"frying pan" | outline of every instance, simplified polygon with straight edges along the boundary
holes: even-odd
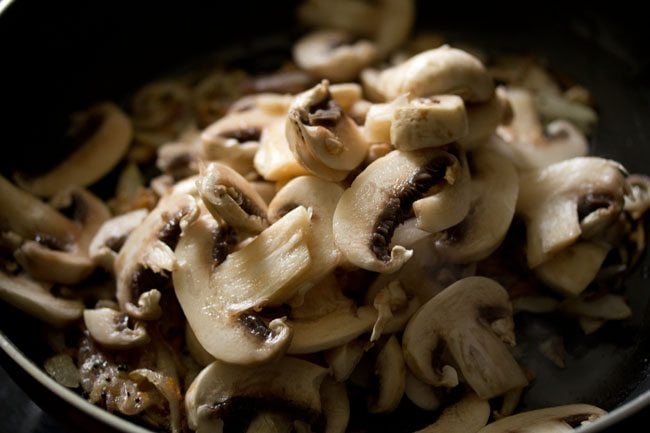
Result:
[[[42,171],[69,151],[61,140],[69,113],[102,99],[123,101],[141,85],[163,75],[179,71],[179,65],[198,65],[218,61],[262,71],[272,69],[288,56],[291,43],[299,33],[293,17],[294,2],[213,2],[204,6],[192,1],[165,5],[155,2],[35,2],[20,0],[8,5],[0,16],[0,39],[3,43],[0,108],[2,115],[0,171],[7,176],[17,169],[25,171]],[[450,41],[477,46],[489,53],[500,52],[531,53],[544,57],[560,76],[570,77],[590,89],[598,105],[600,123],[592,139],[591,153],[623,162],[630,172],[650,173],[650,67],[640,33],[642,14],[631,11],[555,9],[550,6],[533,11],[529,7],[505,12],[465,5],[457,7],[419,2],[417,28],[443,32]],[[583,432],[605,431],[619,421],[650,405],[650,261],[646,255],[627,280],[623,292],[634,309],[634,317],[619,323],[611,323],[591,337],[583,337],[573,324],[556,317],[518,316],[518,338],[524,348],[533,347],[552,333],[563,334],[569,356],[567,369],[560,370],[531,353],[524,362],[536,371],[539,378],[526,393],[523,409],[576,402],[592,403],[614,412]],[[40,405],[55,415],[64,413],[67,422],[79,429],[97,431],[137,431],[135,426],[90,405],[70,391],[62,389],[37,368],[48,354],[38,337],[40,327],[32,320],[2,303],[0,309],[0,359],[11,376]],[[352,420],[356,431],[411,431],[429,415],[423,415],[404,404],[395,415]],[[114,173],[94,187],[97,192],[107,191],[115,177]]]

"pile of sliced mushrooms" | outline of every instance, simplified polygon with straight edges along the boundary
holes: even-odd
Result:
[[[589,91],[577,84],[559,83],[538,58],[490,57],[476,49],[456,50],[437,34],[411,35],[415,12],[413,1],[309,0],[301,5],[297,16],[309,33],[293,45],[293,62],[272,73],[260,76],[222,66],[206,74],[176,77],[144,86],[125,108],[106,101],[74,115],[70,134],[85,137],[82,145],[49,172],[34,177],[16,173],[12,182],[0,176],[0,298],[44,323],[44,337],[54,354],[43,367],[55,380],[107,410],[171,432],[347,432],[350,418],[349,389],[367,398],[367,413],[389,413],[408,403],[430,413],[430,423],[419,432],[480,432],[567,431],[603,416],[604,409],[580,403],[513,414],[536,373],[524,365],[516,345],[514,315],[521,312],[568,317],[588,335],[610,321],[626,319],[632,312],[615,283],[633,266],[645,247],[643,217],[650,204],[650,178],[627,173],[621,163],[588,155],[588,136],[598,120]],[[115,170],[120,173],[113,198],[102,200],[90,190],[96,182]],[[537,348],[561,368],[567,358],[559,335]]]

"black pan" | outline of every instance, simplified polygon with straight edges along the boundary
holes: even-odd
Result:
[[[299,32],[292,14],[295,2],[235,2],[224,6],[221,1],[199,6],[196,1],[161,5],[157,3],[86,2],[78,3],[16,1],[5,9],[0,18],[0,39],[3,43],[0,87],[2,118],[2,152],[0,170],[7,175],[16,170],[41,171],[67,152],[61,140],[69,113],[101,99],[123,100],[145,82],[178,70],[179,65],[194,65],[221,60],[260,70],[271,69],[289,55],[289,47]],[[630,172],[650,173],[650,59],[641,39],[642,15],[628,11],[580,10],[567,7],[535,10],[522,6],[521,12],[473,9],[467,4],[455,8],[421,2],[416,26],[442,32],[451,41],[474,45],[490,52],[534,53],[546,59],[559,75],[569,77],[591,89],[598,106],[600,121],[592,140],[591,153],[621,161]],[[569,356],[567,369],[559,370],[542,358],[528,357],[525,363],[537,371],[539,378],[526,393],[522,408],[533,408],[574,402],[592,403],[614,412],[587,432],[601,431],[650,404],[650,262],[647,255],[628,279],[624,290],[635,315],[622,323],[612,323],[586,339],[573,325],[556,318],[518,317],[519,341],[531,347],[555,331],[564,336]],[[32,320],[4,305],[0,305],[0,358],[14,380],[27,390],[40,406],[86,430],[123,428],[116,417],[102,415],[73,394],[62,390],[28,361],[40,365],[47,353],[35,336],[40,332]],[[410,431],[425,419],[404,406],[395,416],[357,420],[357,426],[371,431]],[[109,179],[95,187],[100,191],[111,183]]]

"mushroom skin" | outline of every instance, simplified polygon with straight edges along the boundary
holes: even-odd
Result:
[[[363,69],[375,61],[376,51],[375,45],[366,40],[360,40],[352,43],[353,35],[341,30],[319,30],[302,37],[293,47],[293,58],[298,66],[317,78],[326,78],[335,82],[343,82],[355,79]]]
[[[132,133],[132,127],[129,119],[118,106],[109,102],[103,102],[90,108],[85,112],[78,114],[73,123],[73,132],[82,136],[86,140],[63,161],[50,171],[37,177],[29,178],[19,174],[15,174],[15,180],[20,187],[35,195],[43,197],[50,197],[69,186],[85,187],[92,184],[108,173],[123,157],[131,141]]]
[[[445,409],[434,423],[414,433],[478,433],[487,423],[490,416],[490,407],[489,402],[484,399],[479,398],[475,393],[470,392],[457,403]]]
[[[105,347],[112,349],[129,349],[147,344],[150,340],[146,330],[142,323],[137,323],[133,329],[129,327],[127,315],[118,311],[108,308],[99,308],[97,309],[88,309],[84,310],[83,317],[85,325],[93,340]]]
[[[267,215],[267,206],[264,200],[247,180],[234,170],[226,165],[218,162],[212,162],[202,169],[197,184],[198,191],[206,207],[215,218],[221,218],[234,229],[248,233],[258,234],[268,226]]]
[[[255,403],[256,407],[271,406],[296,410],[300,414],[302,419],[310,423],[318,420],[323,412],[320,391],[321,385],[327,374],[326,369],[307,361],[291,357],[284,357],[276,361],[252,367],[216,361],[202,370],[192,383],[186,393],[185,403],[188,425],[192,430],[203,431],[207,427],[223,426],[224,420],[229,413],[234,413],[242,403]]]
[[[191,195],[180,192],[172,193],[161,198],[157,205],[134,231],[130,234],[117,256],[114,263],[116,282],[116,297],[122,311],[138,312],[134,303],[142,294],[153,289],[161,290],[166,288],[176,260],[174,253],[182,228],[199,217],[200,212],[195,198]]]
[[[527,259],[529,267],[533,269],[552,258],[555,254],[571,245],[588,233],[593,237],[615,222],[623,209],[625,192],[627,191],[623,166],[614,161],[596,157],[578,157],[525,173],[520,179],[520,188],[517,204],[517,213],[522,216],[526,224],[527,238]]]
[[[556,432],[572,431],[586,422],[590,423],[607,414],[607,412],[595,406],[584,404],[572,404],[569,405],[547,408],[525,412],[503,418],[482,428],[478,433],[533,433]]]
[[[420,380],[435,386],[455,387],[459,382],[458,371],[449,365],[434,367],[441,359],[436,359],[446,348],[469,386],[483,399],[490,399],[514,388],[526,386],[528,382],[523,372],[504,343],[514,345],[515,341],[512,309],[507,292],[497,283],[485,277],[468,277],[453,284],[423,305],[411,318],[404,333],[402,343],[405,360],[410,369]]]
[[[403,63],[380,72],[372,70],[365,70],[361,76],[366,91],[370,96],[379,101],[389,101],[403,94],[408,93],[413,97],[426,97],[445,94],[453,94],[461,96],[465,102],[484,102],[490,99],[494,92],[494,85],[491,77],[479,60],[467,52],[444,45],[444,46],[423,52],[412,57]]]
[[[356,124],[341,108],[332,97],[329,88],[329,82],[325,80],[314,87],[296,96],[288,112],[286,124],[286,136],[289,146],[297,161],[313,174],[326,180],[335,181],[343,180],[350,172],[362,163],[367,153],[368,145]]]
[[[458,165],[458,159],[450,153],[440,148],[431,148],[410,152],[394,151],[370,164],[353,182],[351,186],[342,195],[334,214],[333,225],[334,239],[342,253],[350,263],[367,270],[384,273],[394,273],[411,257],[412,252],[401,246],[397,245],[389,249],[390,240],[396,227],[405,221],[410,212],[413,202],[426,195],[428,190],[445,182],[445,177],[451,166]]]

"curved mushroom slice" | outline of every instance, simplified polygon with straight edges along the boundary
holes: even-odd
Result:
[[[529,268],[534,268],[547,261],[557,253],[577,241],[586,231],[593,237],[615,222],[623,209],[626,186],[623,166],[613,161],[595,157],[581,157],[557,163],[547,167],[529,172],[521,176],[517,210],[526,222],[527,234],[527,256]]]
[[[436,393],[434,387],[421,381],[409,371],[406,371],[405,388],[404,392],[407,398],[415,405],[421,409],[429,411],[435,411],[440,407],[441,403],[439,396]]]
[[[384,58],[404,43],[411,32],[415,18],[415,2],[412,0],[383,0],[379,3],[381,19],[375,33],[375,41],[379,58]]]
[[[81,317],[84,307],[81,302],[74,300],[68,300],[55,297],[50,293],[48,285],[34,280],[27,276],[21,275],[9,275],[0,269],[0,298],[6,302],[26,313],[55,327],[63,327]]]
[[[396,409],[399,404],[404,393],[406,370],[402,353],[401,347],[396,337],[392,335],[381,350],[377,357],[376,364],[375,373],[378,377],[379,383],[379,394],[369,402],[369,411],[372,413],[380,413],[391,412]]]
[[[21,187],[38,196],[50,197],[69,186],[85,187],[92,184],[108,173],[123,157],[130,143],[132,135],[132,128],[128,117],[114,104],[107,102],[91,107],[87,112],[79,114],[73,121],[72,135],[77,137],[82,142],[80,146],[62,162],[47,173],[33,178],[28,178],[18,173],[15,177],[16,181]]]
[[[563,301],[559,306],[559,310],[565,313],[584,318],[596,320],[623,320],[628,318],[632,315],[632,311],[621,295],[606,294],[597,298],[580,297],[570,298]]]
[[[626,182],[630,191],[625,197],[625,203],[624,210],[635,220],[640,219],[650,208],[650,177],[643,175],[634,174],[627,177]]]
[[[293,96],[289,94],[269,93],[257,93],[244,96],[233,103],[228,110],[228,114],[243,112],[259,109],[268,114],[273,115],[282,116],[286,114],[293,99]]]
[[[310,173],[296,160],[291,150],[285,134],[286,124],[285,118],[273,123],[264,129],[261,136],[259,149],[255,154],[253,162],[256,170],[265,180],[272,181],[282,181]]]
[[[198,217],[199,209],[195,198],[190,195],[178,192],[161,198],[158,204],[129,236],[115,259],[114,265],[116,280],[116,297],[122,311],[130,311],[135,318],[150,320],[154,318],[151,311],[140,311],[134,304],[143,294],[154,289],[163,290],[168,286],[170,274],[173,270],[176,259],[173,251],[178,241],[182,228]]]
[[[89,248],[93,238],[103,223],[110,218],[110,212],[104,202],[86,190],[76,187],[70,187],[53,197],[51,203],[54,207],[72,209],[74,222],[79,226],[74,242],[66,245],[62,248],[55,243],[51,246],[46,242],[26,241],[14,254],[16,259],[27,272],[38,279],[68,284],[75,284],[87,278],[95,269],[95,265],[89,256]]]
[[[506,235],[515,211],[519,189],[519,183],[517,171],[509,160],[488,149],[479,149],[472,154],[474,170],[470,186],[471,192],[471,201],[470,210],[467,216],[461,223],[438,234],[435,242],[438,253],[448,261],[452,263],[467,263],[479,261],[487,257],[499,247]]]
[[[215,218],[221,218],[234,229],[256,234],[268,227],[267,214],[267,205],[251,184],[238,173],[226,165],[216,162],[212,162],[206,167],[202,169],[197,184],[198,191],[206,207]]]
[[[411,319],[405,330],[402,343],[406,362],[413,373],[424,382],[437,386],[453,387],[458,384],[458,375],[455,369],[448,365],[436,367],[440,360],[436,359],[446,347],[457,365],[465,380],[481,398],[488,399],[502,394],[510,389],[527,386],[527,380],[521,369],[503,342],[513,345],[515,340],[511,306],[507,292],[497,283],[484,277],[469,277],[454,283],[421,307]]]
[[[511,123],[506,127],[498,127],[498,136],[503,140],[494,142],[503,153],[509,156],[518,168],[525,170],[545,167],[551,164],[576,157],[585,156],[588,151],[588,143],[583,134],[571,124],[563,120],[557,120],[550,123],[545,131],[538,115],[533,95],[529,91],[518,88],[507,88],[506,93],[514,115]]]
[[[468,133],[457,141],[465,150],[471,150],[477,147],[492,135],[496,131],[498,126],[510,123],[513,118],[513,110],[505,90],[503,87],[497,87],[494,96],[486,102],[477,104],[468,104],[465,106],[467,114],[468,128]]]
[[[259,363],[281,355],[286,349],[291,339],[292,332],[283,319],[272,320],[268,325],[252,310],[259,309],[265,305],[278,305],[287,300],[295,293],[295,282],[310,264],[310,257],[305,238],[309,220],[306,209],[299,207],[265,230],[249,244],[240,250],[227,256],[227,245],[224,239],[226,229],[208,215],[203,216],[186,228],[176,250],[177,264],[173,274],[174,288],[187,319],[201,345],[212,355],[227,362],[243,364]]]
[[[403,94],[408,93],[413,97],[427,97],[435,95],[450,94],[460,95],[466,102],[484,102],[490,99],[494,93],[494,85],[490,76],[479,60],[467,52],[444,45],[444,46],[417,54],[401,64],[380,72],[372,70],[365,70],[361,76],[366,91],[369,95],[382,101],[391,100]]]
[[[553,407],[525,412],[504,418],[488,425],[480,430],[479,433],[540,433],[552,431],[555,432],[573,431],[573,429],[592,422],[607,414],[607,412],[597,407],[584,404],[574,404],[563,406]]]
[[[364,136],[369,143],[391,143],[391,127],[395,111],[399,108],[408,107],[410,103],[407,94],[403,94],[388,102],[371,104],[366,113],[364,124]]]
[[[372,300],[373,306],[377,309],[378,317],[373,327],[372,333],[370,337],[370,342],[378,341],[382,334],[390,334],[402,331],[409,319],[421,305],[419,299],[415,296],[408,296],[403,289],[399,280],[393,280],[386,286],[378,291]],[[371,295],[371,291],[368,291],[367,298]]]
[[[345,191],[338,204],[334,216],[333,224],[334,238],[340,250],[351,263],[364,269],[384,273],[396,272],[411,256],[412,252],[401,246],[394,246],[389,250],[390,240],[396,227],[405,221],[411,210],[412,203],[425,195],[430,188],[443,183],[450,167],[458,164],[458,160],[451,154],[441,149],[424,149],[412,152],[394,151],[370,164],[353,182],[350,188]]]
[[[216,361],[201,371],[189,387],[185,397],[185,405],[189,428],[199,431],[222,431],[207,429],[222,426],[227,420],[228,414],[234,414],[244,406],[252,403],[259,407],[269,406],[282,407],[293,410],[302,420],[312,423],[318,420],[322,413],[320,387],[327,373],[326,369],[306,361],[290,357],[285,357],[273,362],[253,367],[237,365]]]
[[[429,147],[436,147],[451,143],[467,135],[468,131],[468,118],[462,98],[455,95],[437,95],[439,96],[420,97],[410,101],[408,105],[396,107],[393,112],[390,129],[390,142],[398,149],[406,151]]]
[[[292,433],[294,425],[292,420],[287,415],[278,413],[264,411],[257,414],[250,423],[245,433]]]
[[[295,320],[290,321],[290,325],[293,330],[293,337],[286,353],[293,354],[305,354],[314,353],[333,348],[349,342],[372,329],[373,325],[377,319],[377,312],[373,307],[363,306],[358,308],[352,307],[337,310],[319,318]]]
[[[191,93],[189,88],[181,82],[168,80],[155,82],[145,86],[138,91],[133,98],[132,102],[133,124],[135,129],[136,141],[140,141],[141,136],[153,133],[163,137],[170,141],[176,138],[191,120]]]
[[[457,403],[445,409],[436,421],[423,429],[417,431],[416,433],[478,433],[486,425],[490,416],[490,405],[485,399],[481,399],[471,391]]]
[[[347,113],[353,110],[354,106],[359,102],[362,101],[363,92],[362,88],[358,83],[347,83],[331,84],[329,87],[330,94],[332,99]]]
[[[186,323],[185,330],[185,340],[187,348],[189,352],[192,357],[201,367],[205,367],[215,361],[215,358],[211,355],[202,347],[190,325]]]
[[[324,433],[346,433],[350,415],[350,404],[345,384],[333,380],[327,376],[322,383],[320,391],[322,408],[325,420],[325,428]]]
[[[240,70],[225,70],[218,68],[197,83],[192,92],[193,106],[193,112],[197,119],[200,128],[204,128],[224,116],[230,106],[235,100],[241,96],[244,84],[247,77],[246,73]]]
[[[596,277],[610,250],[610,246],[595,242],[583,241],[574,244],[562,250],[547,261],[534,268],[535,275],[547,286],[566,296],[576,296],[583,292]]]
[[[84,322],[91,336],[95,341],[103,346],[113,349],[129,349],[147,344],[150,340],[146,329],[142,323],[136,323],[132,329],[129,325],[129,317],[124,313],[108,308],[101,308],[97,309],[88,309],[84,310],[83,315]]]
[[[335,242],[332,227],[333,216],[338,202],[343,192],[343,188],[336,184],[311,176],[303,176],[291,180],[277,193],[269,205],[268,214],[270,222],[275,222],[289,211],[298,206],[303,206],[310,211],[310,229],[307,236],[313,264],[303,277],[304,284],[310,287],[315,282],[321,280],[323,276],[329,273],[340,263],[341,255]]]
[[[412,207],[416,217],[415,224],[417,228],[432,233],[436,233],[454,226],[462,222],[470,211],[472,199],[472,184],[469,166],[465,153],[459,149],[458,159],[460,163],[459,170],[452,170],[446,175],[447,185],[443,186],[442,190],[414,202]]]
[[[368,145],[356,124],[341,108],[332,97],[329,90],[329,83],[325,80],[313,88],[297,95],[289,110],[286,125],[286,137],[292,152],[298,161],[308,170],[317,176],[327,180],[339,181],[345,178],[349,172],[359,166],[366,156]]]
[[[324,355],[334,379],[340,382],[343,382],[347,380],[361,360],[366,350],[367,343],[359,339],[360,340],[354,340],[332,349],[327,350]]]
[[[298,66],[317,78],[326,78],[336,82],[350,81],[356,78],[363,69],[373,63],[376,58],[376,50],[374,44],[366,40],[353,41],[353,36],[345,31],[337,30],[323,30],[313,32],[302,38],[293,46],[293,58]]]
[[[114,262],[117,255],[131,232],[137,228],[143,222],[149,212],[144,209],[138,209],[105,221],[95,235],[89,247],[89,255],[93,262],[110,272],[114,272]]]

